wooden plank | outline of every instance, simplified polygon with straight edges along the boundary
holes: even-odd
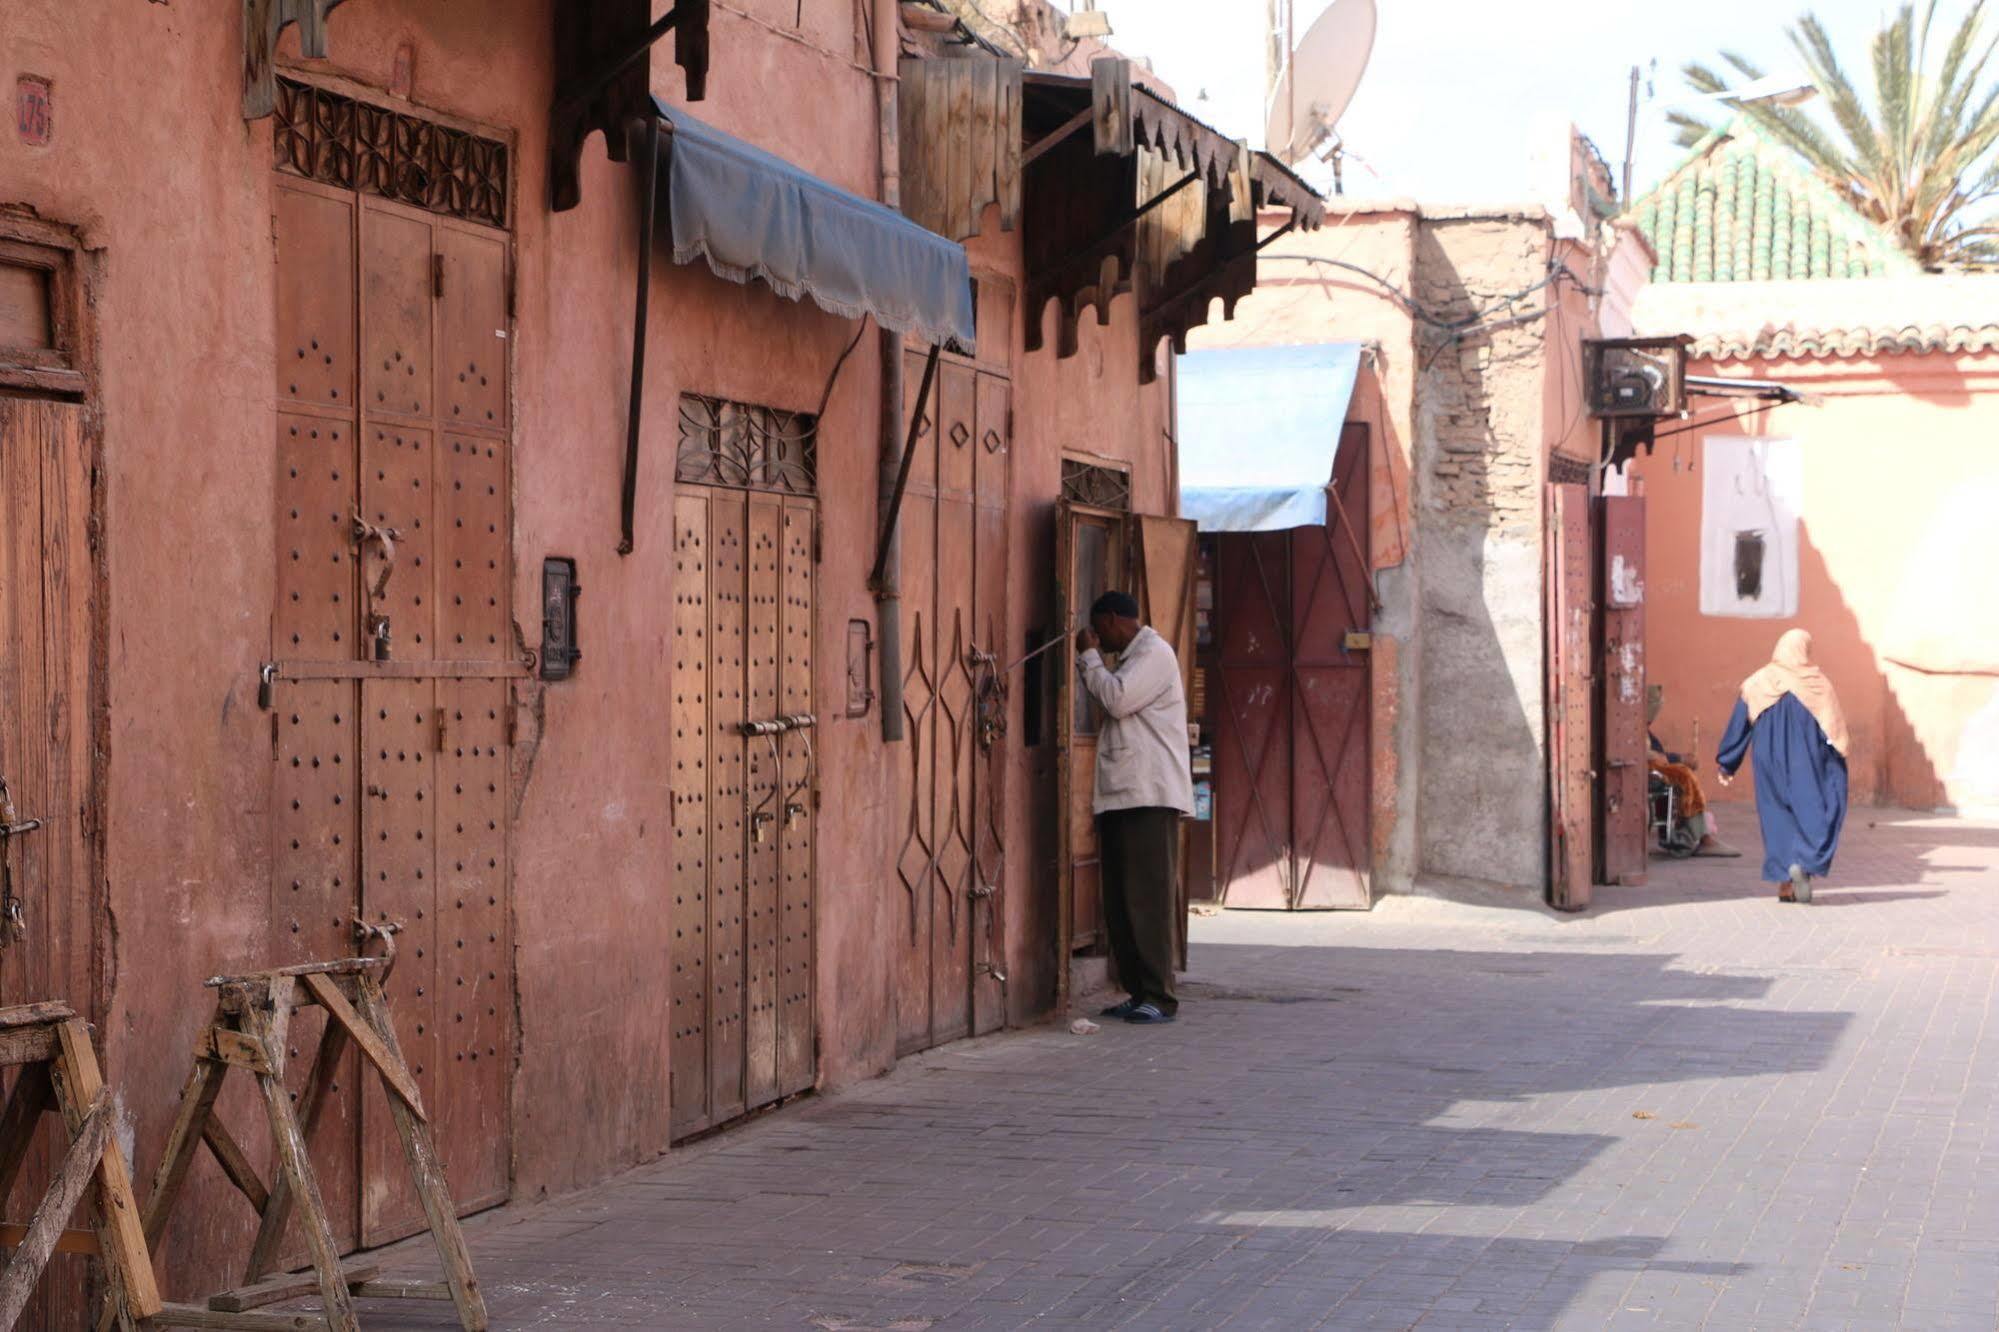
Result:
[[[206,1127],[226,1074],[226,1065],[197,1058],[181,1094],[180,1106],[144,1209],[142,1229],[149,1248],[158,1244],[200,1143],[204,1140]]]
[[[316,1058],[299,1101],[302,1139],[310,1142],[331,1099],[329,1095],[348,1044],[347,1028],[330,1020],[325,1028]],[[276,1265],[293,1205],[289,1179],[282,1171],[273,1173],[259,1228],[246,1271],[246,1283],[255,1282]]]
[[[296,978],[314,974],[339,975],[361,974],[385,968],[391,959],[384,957],[354,957],[330,961],[309,963],[266,971],[235,976],[214,976],[204,982],[205,987],[214,988],[264,985],[275,978]]]
[[[159,1311],[161,1304],[148,1246],[123,1151],[112,1139],[96,1155],[98,1229],[111,1305],[140,1321]],[[73,1138],[83,1131],[86,1106],[96,1102],[105,1089],[85,1023],[72,1018],[56,1028],[62,1048],[58,1062],[52,1066],[56,1095]]]
[[[0,1206],[10,1197],[22,1167],[32,1146],[42,1113],[50,1104],[51,1089],[46,1064],[30,1064],[22,1068],[4,1111],[0,1111]]]
[[[485,1332],[488,1322],[483,1294],[474,1273],[441,1163],[437,1157],[429,1127],[401,1099],[391,1097],[389,1107],[442,1264],[442,1268],[465,1332]],[[360,983],[360,1011],[398,1066],[402,1061],[391,1015],[387,1011],[379,983],[373,976],[364,976]]]
[[[967,203],[967,236],[980,232],[985,207],[997,201],[998,170],[995,139],[999,99],[998,60],[977,60],[964,62],[973,67],[967,149],[970,167],[970,185]]]
[[[937,61],[904,57],[899,63],[899,84],[897,96],[900,206],[904,215],[927,229],[942,234],[943,219],[937,215],[939,141],[930,133],[940,82],[935,76]]]
[[[273,1304],[313,1296],[319,1289],[317,1273],[310,1271],[280,1275],[255,1284],[220,1293],[207,1300],[209,1310],[224,1312],[247,1312]],[[350,1289],[358,1293],[360,1287],[376,1278],[380,1272],[379,1264],[371,1262],[352,1262],[343,1266],[342,1274]]]
[[[428,1117],[422,1107],[420,1092],[413,1078],[398,1056],[394,1056],[373,1033],[334,983],[324,975],[309,974],[302,978],[305,985],[335,1022],[346,1031],[368,1061],[373,1064],[386,1083],[421,1121]]]
[[[948,160],[944,213],[950,228],[945,234],[949,239],[961,240],[970,235],[975,225],[972,202],[974,170],[972,155],[972,132],[975,60],[941,61],[946,67],[948,110],[944,133]]]
[[[220,1119],[210,1115],[201,1135],[225,1174],[261,1216],[269,1203],[268,1191],[245,1154]]]
[[[1013,231],[1017,228],[1021,207],[1021,181],[1026,163],[1023,153],[1022,94],[1022,66],[1017,60],[1002,61],[998,85],[999,108],[997,114],[996,183],[1002,231]],[[1078,113],[1083,117],[1079,123],[1088,123],[1087,113]]]
[[[286,1087],[279,1075],[261,1074],[256,1078],[265,1104],[278,1165],[273,1175],[282,1175],[301,1204],[300,1219],[317,1279],[327,1332],[360,1332],[348,1286],[340,1277],[340,1253],[328,1223],[324,1205]],[[244,1016],[251,1034],[271,1047],[271,1030],[264,1014],[253,1008]]]
[[[53,1253],[96,1256],[102,1251],[97,1235],[92,1230],[66,1229],[57,1233]],[[16,1247],[24,1245],[29,1229],[25,1224],[0,1222],[0,1247]]]
[[[327,1323],[317,1314],[277,1314],[250,1312],[225,1312],[182,1304],[169,1304],[146,1325],[150,1328],[180,1327],[185,1328],[222,1329],[232,1332],[325,1332]]]
[[[195,1054],[198,1059],[218,1062],[245,1069],[253,1073],[268,1074],[274,1071],[262,1046],[239,1031],[221,1027],[209,1027],[198,1035],[195,1044]]]
[[[63,1002],[41,1002],[26,1005],[12,1006],[0,1010],[0,1028],[21,1027],[64,1020],[76,1016],[70,1006]]]
[[[1094,143],[1098,155],[1130,156],[1136,149],[1136,135],[1133,117],[1130,61],[1121,58],[1103,57],[1093,61],[1091,66]]]
[[[38,1063],[52,1058],[58,1048],[58,1042],[51,1026],[0,1029],[0,1067],[13,1067]]]
[[[363,1283],[356,1288],[357,1296],[368,1298],[450,1302],[454,1298],[450,1287],[444,1282],[423,1282],[407,1280],[377,1280]]]
[[[110,1145],[110,1119],[105,1092],[100,1087],[93,1097],[68,1150],[26,1229],[14,1256],[0,1275],[0,1327],[14,1329],[32,1294],[36,1284],[73,1212],[87,1190],[96,1166]]]

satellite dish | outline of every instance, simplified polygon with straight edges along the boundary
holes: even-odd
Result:
[[[1334,126],[1356,91],[1369,59],[1376,26],[1375,0],[1334,0],[1298,41],[1271,91],[1265,137],[1266,148],[1289,166],[1311,156],[1333,133]]]

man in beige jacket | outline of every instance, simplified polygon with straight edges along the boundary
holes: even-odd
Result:
[[[1171,1023],[1177,1011],[1174,982],[1178,820],[1193,809],[1186,703],[1179,662],[1170,644],[1139,619],[1139,608],[1131,596],[1114,590],[1098,598],[1091,608],[1091,625],[1077,632],[1078,668],[1083,684],[1105,713],[1098,736],[1093,802],[1099,833],[1103,906],[1112,959],[1129,998],[1103,1012],[1135,1024]],[[1119,656],[1115,671],[1105,666],[1098,644]]]

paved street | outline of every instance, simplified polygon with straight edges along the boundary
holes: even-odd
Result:
[[[964,1044],[904,1064],[892,1078],[801,1104],[578,1197],[487,1215],[470,1232],[498,1328],[1426,1327],[1994,1328],[1999,1319],[1999,1034],[1991,1022],[1999,973],[1999,827],[1857,812],[1839,872],[1812,907],[1781,906],[1755,880],[1756,860],[1658,865],[1650,888],[1611,890],[1581,919],[1425,898],[1389,900],[1369,916],[1230,914],[1198,920],[1183,1018],[1175,1027],[1074,1035],[1060,1026]],[[373,1304],[369,1327],[450,1327],[435,1315]],[[1754,842],[1740,814],[1729,835]]]

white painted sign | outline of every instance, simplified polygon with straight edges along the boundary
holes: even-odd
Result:
[[[1710,435],[1704,443],[1701,554],[1701,612],[1708,616],[1746,618],[1789,618],[1797,615],[1799,596],[1800,520],[1803,512],[1803,459],[1798,441],[1789,438]]]

